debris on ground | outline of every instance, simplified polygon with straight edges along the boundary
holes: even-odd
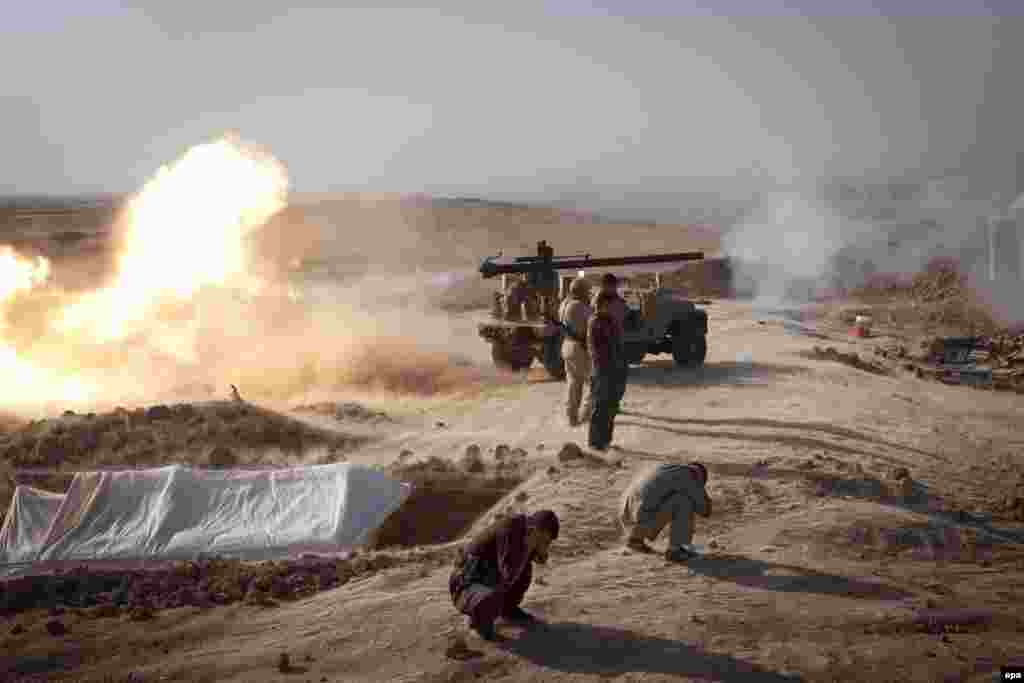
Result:
[[[929,337],[921,341],[919,354],[910,354],[903,346],[875,348],[875,353],[884,358],[910,360],[902,364],[905,370],[913,372],[920,378],[931,378],[945,383],[1003,390],[1024,391],[1024,335],[1011,335],[1007,333],[991,337]]]
[[[822,347],[814,346],[807,356],[815,360],[821,360],[841,363],[857,369],[875,374],[887,374],[886,369],[878,365],[864,360],[856,353],[844,353],[831,346],[823,349]]]

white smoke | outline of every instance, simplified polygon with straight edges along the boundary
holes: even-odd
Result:
[[[739,292],[751,295],[767,304],[781,304],[790,301],[799,285],[808,283],[821,284],[831,272],[834,259],[843,247],[863,239],[878,231],[872,224],[843,217],[823,200],[812,198],[797,191],[784,191],[767,194],[757,207],[723,237],[723,251],[732,259],[735,284]]]

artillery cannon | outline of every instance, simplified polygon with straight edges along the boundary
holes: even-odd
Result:
[[[558,270],[583,271],[610,267],[694,261],[704,259],[703,252],[690,252],[610,258],[593,258],[588,254],[557,257],[545,240],[537,243],[537,256],[516,257],[512,262],[500,263],[494,261],[502,256],[485,258],[479,270],[484,279],[502,276],[502,287],[495,295],[490,320],[478,324],[479,335],[492,345],[492,358],[498,367],[515,370],[527,370],[535,359],[540,361],[554,379],[565,378],[565,369],[561,354],[562,329],[557,320],[560,304],[567,295],[567,287],[573,276],[559,276]],[[678,365],[697,366],[703,363],[706,353],[707,314],[675,292],[662,288],[659,275],[655,275],[655,288],[640,290],[620,290],[627,302],[628,311],[625,323],[624,345],[628,362],[638,364],[648,354],[671,353]]]

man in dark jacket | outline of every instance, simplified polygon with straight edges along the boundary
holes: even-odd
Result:
[[[522,623],[529,623],[536,620],[519,606],[532,580],[532,562],[546,563],[550,544],[559,534],[559,519],[552,510],[542,510],[529,515],[516,515],[492,525],[467,544],[462,550],[449,580],[449,588],[453,603],[460,612],[470,617],[470,626],[484,639],[493,640],[495,636],[494,623],[499,617]]]
[[[620,408],[627,387],[629,371],[629,366],[624,347],[625,337],[625,320],[629,310],[625,301],[619,294],[618,289],[619,281],[613,273],[605,273],[602,278],[600,287],[596,299],[607,299],[608,314],[614,322],[617,330],[618,348],[615,371],[611,379],[611,392],[614,410],[609,428],[608,439],[609,444],[613,440],[614,426],[614,418]]]
[[[609,314],[610,297],[599,296],[596,300],[596,309],[588,324],[587,341],[592,363],[591,386],[591,418],[589,427],[588,442],[591,448],[602,451],[606,450],[611,442],[614,418],[618,411],[619,397],[617,393],[617,383],[620,372],[620,358],[622,353],[619,330],[614,318]]]

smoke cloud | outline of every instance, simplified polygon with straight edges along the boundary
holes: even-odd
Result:
[[[346,394],[428,397],[473,392],[484,382],[504,379],[483,364],[487,345],[477,338],[472,319],[444,311],[477,294],[464,270],[444,270],[452,260],[434,258],[442,252],[409,216],[400,202],[372,200],[355,215],[309,215],[304,209],[283,210],[284,168],[270,157],[229,140],[193,148],[179,162],[161,170],[129,204],[124,219],[113,226],[114,269],[84,291],[64,290],[50,274],[51,263],[9,253],[2,273],[5,287],[0,298],[0,365],[15,382],[0,395],[0,408],[30,415],[67,410],[96,410],[140,402],[227,397],[229,384],[237,385],[246,399],[287,403]],[[59,262],[60,275],[90,266],[88,256]],[[419,263],[434,270],[410,270],[406,263]],[[171,222],[160,208],[175,207]]]

